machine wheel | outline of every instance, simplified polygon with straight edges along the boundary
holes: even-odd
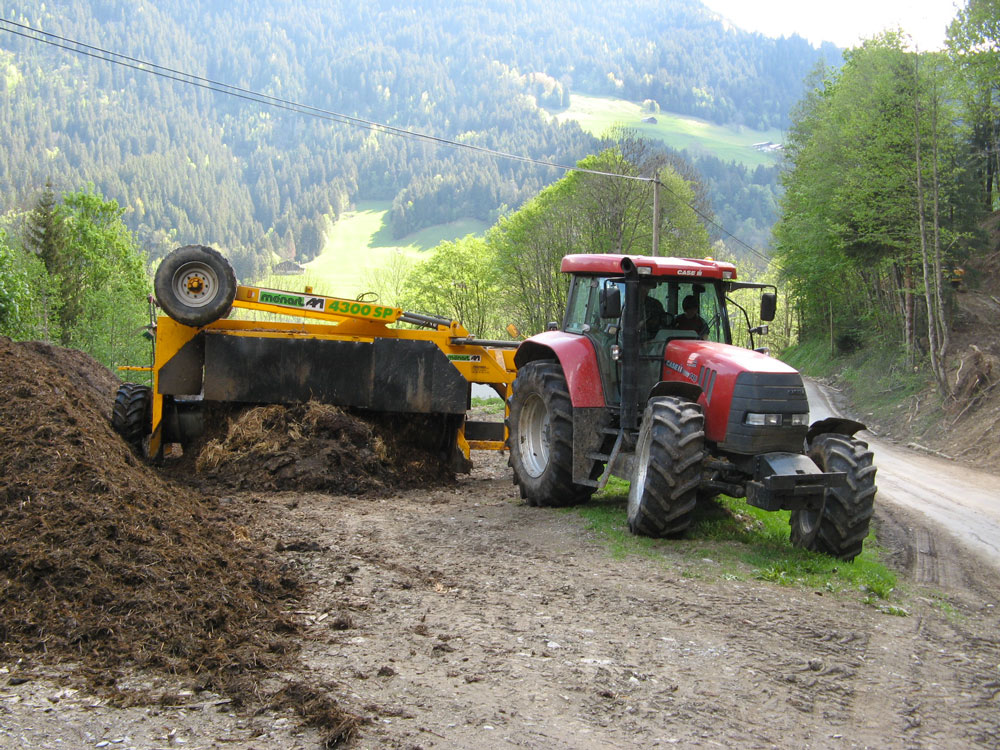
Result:
[[[564,506],[587,501],[595,488],[573,483],[573,409],[565,377],[559,364],[551,360],[530,362],[518,370],[509,402],[508,445],[515,481],[530,506]]]
[[[210,247],[199,245],[190,245],[176,249],[164,258],[156,272],[154,285],[157,301],[169,317],[182,324],[195,327],[204,326],[224,316],[231,307],[235,297],[237,284],[234,271],[228,261],[217,251]]]
[[[843,472],[847,474],[847,485],[827,491],[822,508],[815,510],[804,509],[793,511],[790,518],[792,543],[797,546],[827,554],[848,561],[852,560],[861,552],[873,512],[876,468],[873,464],[873,455],[866,442],[840,434],[827,433],[816,436],[809,446],[808,455],[824,472]]]
[[[137,456],[145,458],[145,443],[151,432],[152,426],[152,393],[149,387],[133,383],[123,383],[118,389],[112,411],[111,423],[113,428],[126,442]]]
[[[680,534],[688,528],[697,502],[704,448],[704,415],[699,405],[676,397],[658,397],[650,400],[644,412],[635,454],[633,475],[629,492],[627,514],[629,528],[632,533],[652,537],[664,537]]]

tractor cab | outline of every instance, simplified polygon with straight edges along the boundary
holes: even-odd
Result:
[[[615,410],[622,406],[623,381],[629,398],[635,398],[637,412],[657,385],[668,381],[684,383],[690,379],[684,368],[696,341],[733,344],[733,338],[727,302],[740,311],[746,323],[746,337],[753,349],[755,334],[767,333],[766,325],[752,328],[746,310],[726,294],[740,288],[766,289],[771,285],[737,282],[735,265],[709,259],[701,260],[655,257],[637,257],[623,268],[621,256],[599,255],[569,255],[562,261],[562,271],[572,275],[562,331],[583,336],[590,341],[596,354],[605,404]],[[768,292],[761,296],[760,320],[774,319],[775,294]]]
[[[689,278],[650,275],[641,277],[633,292],[638,296],[637,342],[638,346],[637,393],[646,394],[663,379],[667,347],[676,341],[697,340],[731,343],[731,336],[722,282],[709,279],[698,281]],[[583,335],[591,341],[600,363],[605,400],[609,406],[618,407],[621,400],[622,357],[624,343],[622,313],[628,286],[620,273],[614,276],[574,274],[571,281],[567,310],[562,327],[562,331]]]

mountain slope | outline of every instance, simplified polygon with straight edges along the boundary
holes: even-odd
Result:
[[[166,3],[68,0],[57,9],[36,0],[23,3],[15,21],[99,47],[266,94],[373,121],[548,161],[570,164],[599,147],[574,124],[559,125],[542,114],[536,103],[559,104],[574,90],[656,100],[661,107],[725,122],[765,125],[783,123],[819,53],[801,39],[772,40],[730,29],[695,0],[638,0],[620,8],[585,0],[559,0],[549,3],[404,1],[355,4],[343,2],[232,2]],[[130,209],[127,219],[156,257],[178,242],[215,242],[225,247],[244,278],[258,274],[274,254],[308,260],[320,250],[325,216],[335,217],[356,199],[395,200],[394,227],[397,235],[464,215],[490,221],[503,206],[514,208],[561,174],[557,171],[286,112],[58,49],[13,34],[0,32],[1,129],[8,134],[8,147],[0,153],[0,193],[7,207],[23,206],[48,178],[63,189],[89,182]]]

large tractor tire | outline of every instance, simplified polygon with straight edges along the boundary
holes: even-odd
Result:
[[[627,514],[629,528],[632,533],[652,537],[678,536],[689,527],[697,503],[704,449],[704,415],[699,405],[676,397],[658,397],[650,400],[644,412],[636,449],[633,472],[628,499]]]
[[[118,389],[112,411],[112,427],[119,434],[138,456],[144,458],[146,441],[152,430],[152,393],[149,387],[133,383],[123,383]]]
[[[840,434],[827,433],[816,436],[809,445],[808,456],[825,472],[843,472],[847,474],[847,485],[827,491],[821,508],[813,510],[804,509],[793,511],[790,518],[792,543],[797,546],[827,554],[850,562],[861,552],[864,540],[867,536],[874,506],[876,468],[873,464],[873,455],[866,442]]]
[[[528,504],[536,506],[565,506],[585,502],[594,492],[595,488],[573,483],[573,409],[565,377],[559,364],[551,360],[530,362],[518,370],[509,402],[508,445],[515,481]]]
[[[199,327],[212,323],[227,314],[231,307],[236,294],[237,281],[232,266],[219,252],[210,247],[199,245],[190,245],[176,249],[164,258],[156,272],[154,285],[157,301],[170,318],[185,325]]]

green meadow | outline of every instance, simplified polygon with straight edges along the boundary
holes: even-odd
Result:
[[[599,137],[615,126],[625,126],[648,138],[660,140],[673,149],[686,150],[693,154],[711,155],[726,161],[735,161],[750,167],[761,165],[772,166],[779,160],[777,155],[753,150],[752,144],[768,141],[782,144],[784,135],[780,129],[755,130],[738,126],[721,126],[700,119],[663,112],[652,115],[657,120],[655,124],[641,122],[651,114],[642,110],[640,104],[616,98],[572,94],[569,108],[552,114],[559,121],[576,120],[585,131]]]
[[[387,268],[396,254],[411,262],[418,260],[444,240],[454,240],[469,234],[482,234],[487,228],[486,223],[473,219],[465,219],[424,229],[400,239],[393,239],[388,221],[391,203],[387,201],[359,201],[353,211],[346,212],[327,230],[323,252],[305,265],[306,273],[298,276],[269,276],[260,282],[262,286],[291,289],[313,286],[316,293],[353,299],[369,290],[372,272]],[[600,137],[614,126],[626,126],[651,139],[659,140],[674,149],[714,156],[725,161],[734,161],[750,167],[775,165],[779,156],[754,150],[752,144],[767,141],[782,143],[784,133],[778,129],[756,130],[735,126],[720,126],[700,119],[663,112],[655,113],[656,123],[643,123],[642,119],[649,116],[639,104],[616,98],[572,94],[570,108],[552,114],[558,121],[575,120],[588,132]]]
[[[466,235],[483,233],[487,227],[486,223],[473,219],[465,219],[424,229],[399,239],[393,239],[388,219],[391,203],[387,201],[360,201],[353,211],[346,212],[327,231],[322,252],[313,260],[305,264],[306,273],[298,276],[269,276],[262,282],[262,286],[297,290],[306,285],[313,286],[316,293],[353,299],[368,290],[368,279],[373,271],[386,267],[397,252],[410,261],[418,260],[443,241],[455,240]]]

